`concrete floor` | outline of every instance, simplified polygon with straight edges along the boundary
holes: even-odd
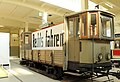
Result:
[[[101,82],[107,80],[107,77],[103,77],[95,79],[94,80],[94,81],[89,80],[91,79],[83,79],[79,77],[73,76],[71,76],[67,75],[69,76],[64,76],[63,80],[59,81],[60,80],[55,80],[48,77],[40,74],[28,69],[26,66],[23,66],[19,65],[19,59],[18,58],[14,59],[16,58],[12,58],[11,61],[11,66],[9,70],[7,70],[9,76],[7,77],[9,78],[0,78],[0,82]],[[106,81],[109,82],[120,82],[120,79],[119,81],[116,77],[110,76],[110,79],[113,79],[113,81]],[[115,70],[117,69],[112,69]]]
[[[14,61],[12,58],[11,62],[11,66],[9,70],[8,71],[8,76],[9,74],[8,78],[0,78],[0,82],[61,82],[58,80],[54,80],[50,78],[43,75],[37,73],[28,69],[27,67],[19,65],[19,60],[18,59],[14,59]]]

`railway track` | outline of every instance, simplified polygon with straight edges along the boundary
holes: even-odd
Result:
[[[84,78],[80,76],[71,75],[67,74],[65,74],[63,78],[64,79],[60,81],[63,82],[90,82],[93,81],[89,79],[84,77]]]
[[[91,78],[90,76],[86,76],[85,78],[85,76],[81,76],[77,75],[78,76],[67,74],[65,74],[63,78],[64,79],[60,81],[63,82],[120,82],[119,80],[112,76],[110,76],[110,80],[108,80],[108,78],[106,76],[100,77],[99,78],[95,77]]]

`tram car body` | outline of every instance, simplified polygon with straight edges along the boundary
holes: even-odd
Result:
[[[115,36],[115,37],[114,41],[111,41],[111,47],[112,59],[111,60],[114,65],[118,67],[120,66],[120,33],[116,33]]]
[[[63,73],[65,71],[75,71],[81,73],[89,71],[93,71],[91,70],[94,69],[94,72],[108,71],[111,69],[112,65],[110,60],[111,56],[110,52],[110,41],[114,39],[114,35],[113,37],[114,31],[114,15],[111,13],[105,11],[97,10],[89,10],[70,15],[66,15],[64,21],[64,23],[47,28],[42,29],[39,31],[33,32],[32,35],[32,49],[30,52],[28,51],[32,58],[29,58],[29,56],[26,56],[26,58],[22,58],[23,60],[27,60],[29,62],[34,62],[35,66],[36,67],[40,69],[42,68],[48,72],[48,71],[53,74],[55,74],[60,77]],[[26,55],[28,54],[26,53],[25,53]]]
[[[32,43],[31,37],[32,39],[31,32],[22,32],[20,38],[21,39],[20,44],[20,58],[21,60],[24,59],[28,60],[29,58],[31,61],[32,56],[31,58],[32,54],[31,56],[32,46],[31,42]]]

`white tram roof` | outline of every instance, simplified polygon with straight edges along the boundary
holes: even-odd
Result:
[[[65,17],[74,15],[79,14],[81,14],[87,12],[102,12],[108,14],[112,16],[114,16],[116,15],[108,11],[97,9],[93,9],[95,10],[86,10],[79,12],[70,14],[66,14]]]

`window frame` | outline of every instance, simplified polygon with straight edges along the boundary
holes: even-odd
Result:
[[[101,26],[101,36],[104,38],[108,38],[112,38],[112,33],[113,35],[112,29],[113,31],[112,27],[113,29],[112,25],[113,27],[113,18],[109,16],[103,15],[105,14],[100,14],[100,20],[101,24],[100,22]],[[106,33],[105,37],[103,34],[104,30],[102,24],[102,17],[108,17],[110,20],[110,37],[109,36],[108,37]]]
[[[88,38],[88,12],[80,14],[80,22],[81,20],[80,24],[81,36],[81,38]],[[86,35],[83,35],[83,31],[82,33],[83,30],[82,23],[83,22],[82,17],[85,16],[86,16]]]
[[[99,38],[99,16],[98,12],[90,12],[89,15],[90,20],[89,21],[89,26],[90,32],[89,33],[91,38],[94,37],[95,38]],[[94,29],[94,34],[95,35],[91,34],[92,29],[91,28],[91,15],[94,14],[96,15],[96,27],[94,28],[95,30]]]

